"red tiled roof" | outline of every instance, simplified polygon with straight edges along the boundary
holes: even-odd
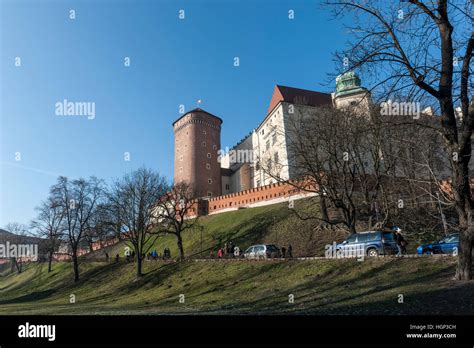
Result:
[[[290,87],[284,86],[276,85],[274,89],[271,101],[269,106],[268,113],[280,102],[282,101],[294,104],[300,104],[314,106],[318,106],[331,105],[332,101],[331,94]]]

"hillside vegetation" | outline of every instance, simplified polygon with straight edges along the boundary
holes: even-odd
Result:
[[[330,244],[334,241],[342,241],[348,233],[340,229],[318,229],[318,220],[302,220],[296,216],[286,203],[266,206],[248,209],[243,209],[199,218],[199,224],[202,228],[202,250],[201,246],[201,228],[194,228],[183,233],[184,250],[187,257],[196,256],[209,257],[212,250],[215,257],[218,247],[231,241],[244,250],[252,244],[263,243],[274,244],[287,247],[291,243],[294,256],[323,256],[325,244]],[[176,237],[170,235],[158,237],[153,247],[161,254],[165,247],[169,247],[173,258],[177,255]],[[89,255],[90,258],[102,257],[106,251],[113,258],[117,253],[123,258],[125,244],[123,242],[117,245]],[[296,207],[301,211],[318,211],[317,200],[303,200],[296,203]]]
[[[455,283],[450,279],[454,273],[455,259],[451,257],[395,258],[366,259],[362,262],[354,260],[284,260],[262,261],[221,260],[175,262],[145,261],[143,279],[135,280],[135,264],[123,259],[124,242],[106,249],[111,257],[109,262],[98,262],[93,259],[103,258],[104,250],[91,253],[80,264],[81,280],[74,284],[71,264],[67,262],[53,263],[53,272],[48,273],[46,264],[27,264],[22,274],[12,273],[6,265],[0,271],[0,314],[174,314],[178,313],[221,314],[367,314],[384,313],[391,314],[412,313],[474,314],[474,288],[472,283]],[[285,203],[258,208],[241,210],[202,218],[200,223],[203,227],[202,253],[205,257],[218,246],[230,241],[243,248],[256,243],[292,244],[295,256],[324,255],[324,245],[343,239],[347,235],[343,230],[318,228],[315,221],[303,221],[297,218]],[[186,256],[198,256],[201,251],[201,230],[187,231],[183,237]],[[155,246],[160,253],[166,245],[170,248],[173,256],[177,256],[176,243],[173,236],[162,236],[156,241]],[[307,206],[302,209],[309,209],[313,201],[298,202]],[[397,303],[399,294],[404,295],[404,304]],[[120,253],[120,261],[115,263],[113,255]],[[289,295],[294,295],[294,303],[289,302]],[[75,296],[75,303],[70,303],[71,295]],[[179,302],[180,295],[184,295],[184,303]]]
[[[73,282],[71,266],[66,263],[55,263],[53,272],[48,274],[45,264],[30,264],[22,274],[9,274],[0,278],[0,314],[174,314],[178,313],[197,314],[365,314],[437,313],[450,314],[474,314],[474,288],[472,283],[453,283],[450,279],[454,271],[454,258],[425,257],[416,259],[377,258],[359,262],[355,260],[340,260],[234,261],[191,261],[179,263],[165,263],[161,261],[145,262],[143,279],[136,281],[134,264],[124,262],[116,263],[93,262],[82,265],[82,279],[77,283]],[[398,303],[398,294],[403,294],[405,303]],[[70,304],[70,298],[73,293],[76,303]],[[288,302],[291,293],[294,297],[294,303]],[[184,303],[179,302],[180,295],[184,295]]]

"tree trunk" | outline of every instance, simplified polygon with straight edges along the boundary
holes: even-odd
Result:
[[[457,207],[459,218],[460,230],[460,241],[458,253],[458,260],[456,272],[455,277],[456,280],[472,280],[472,251],[473,243],[474,227],[472,223],[472,213],[470,207],[470,203],[466,202],[463,211],[459,206]]]
[[[49,274],[52,270],[52,265],[53,253],[55,252],[51,251],[50,250],[48,257],[48,272]]]
[[[177,244],[179,252],[179,258],[181,261],[185,259],[184,251],[183,247],[182,238],[180,234],[177,234]]]
[[[142,258],[141,253],[137,252],[137,264],[136,277],[139,278],[143,277],[142,268]]]
[[[320,207],[321,217],[323,221],[329,221],[329,219],[327,205],[326,199],[322,193],[320,193]]]
[[[460,237],[460,243],[458,253],[458,260],[455,278],[457,280],[468,280],[472,279],[472,239],[470,231],[465,230],[461,232]]]
[[[76,251],[75,250],[72,257],[73,261],[74,276],[74,280],[75,282],[79,281],[79,266],[78,259]]]

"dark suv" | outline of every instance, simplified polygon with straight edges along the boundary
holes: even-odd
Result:
[[[378,231],[369,231],[365,232],[360,232],[352,235],[348,237],[345,241],[341,243],[336,245],[336,251],[352,248],[363,249],[367,256],[376,256],[380,255],[393,254],[397,252],[397,248],[393,233],[392,232]]]

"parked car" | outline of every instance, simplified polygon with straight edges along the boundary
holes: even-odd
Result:
[[[388,231],[367,231],[354,234],[348,237],[346,240],[341,243],[336,245],[336,251],[353,250],[364,250],[364,254],[371,257],[381,255],[393,254],[397,252],[397,248],[393,233]]]
[[[280,258],[281,256],[281,252],[279,248],[277,246],[273,245],[253,245],[248,248],[244,253],[244,258],[251,259],[259,259]]]
[[[417,254],[445,254],[454,253],[458,251],[459,245],[459,233],[454,233],[445,237],[438,241],[429,244],[425,244],[421,245],[417,248]]]

